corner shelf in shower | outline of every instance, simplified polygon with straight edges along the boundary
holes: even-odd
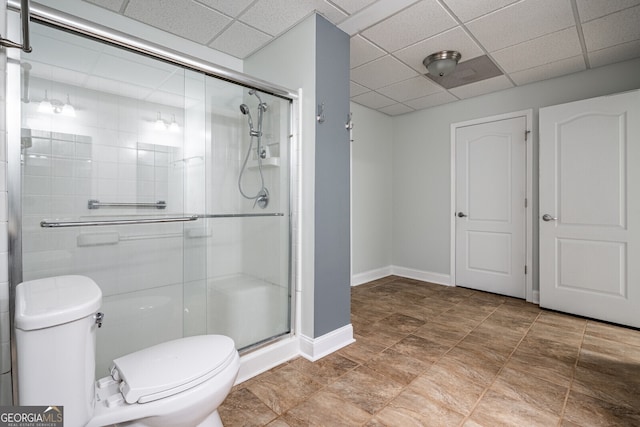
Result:
[[[271,158],[264,159],[262,160],[262,164],[263,168],[270,168],[279,167],[280,165],[280,158],[278,157],[269,157]],[[257,160],[250,160],[247,165],[249,169],[258,169],[259,165]]]

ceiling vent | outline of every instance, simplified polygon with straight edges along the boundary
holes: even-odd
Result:
[[[424,74],[430,79],[447,89],[453,88],[477,82],[504,74],[502,72],[486,54],[463,62],[460,62],[452,73],[441,77],[430,73]]]

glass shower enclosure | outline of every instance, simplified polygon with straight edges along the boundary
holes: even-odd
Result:
[[[102,288],[105,320],[98,334],[96,370],[103,376],[114,358],[163,341],[198,334],[224,334],[233,338],[239,350],[249,350],[291,332],[290,144],[292,100],[238,84],[68,32],[35,23],[31,27],[33,53],[21,54],[21,131],[19,156],[8,161],[20,163],[19,183],[21,194],[12,201],[18,205],[21,249],[13,258],[22,262],[21,281],[60,275],[86,275]]]

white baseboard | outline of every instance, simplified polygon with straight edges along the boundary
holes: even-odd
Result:
[[[356,274],[352,275],[351,282],[351,286],[356,286],[391,275],[392,273],[392,266],[387,266],[382,268],[371,270]]]
[[[399,276],[433,283],[443,285],[450,286],[454,286],[451,282],[451,276],[447,274],[436,273],[425,271],[418,270],[397,266],[391,266],[392,274]]]
[[[240,357],[240,369],[235,383],[238,384],[269,370],[298,356],[300,347],[298,337],[293,337],[287,338],[263,348],[254,351]]]
[[[300,336],[300,355],[311,361],[315,361],[348,345],[354,342],[352,324],[347,325],[317,338],[312,338],[305,336]]]

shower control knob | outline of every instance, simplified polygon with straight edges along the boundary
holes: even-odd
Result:
[[[469,216],[467,215],[462,212],[458,212],[457,216],[460,218],[463,218]]]

